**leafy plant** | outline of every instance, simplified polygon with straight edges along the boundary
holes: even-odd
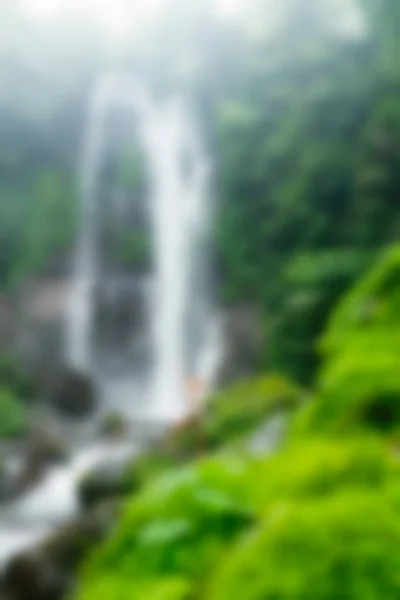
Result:
[[[253,516],[243,484],[246,473],[243,461],[227,457],[198,463],[160,478],[147,487],[135,498],[130,501],[116,533],[93,557],[84,574],[82,598],[92,597],[91,586],[98,586],[97,579],[100,573],[105,577],[111,576],[135,582],[163,579],[171,577],[183,577],[199,587],[210,570],[226,548],[239,533],[252,522]],[[140,598],[133,589],[131,599]]]
[[[358,492],[345,490],[323,499],[310,499],[295,503],[283,502],[275,505],[270,511],[263,525],[238,542],[236,549],[230,552],[225,563],[217,574],[207,598],[211,600],[250,600],[308,598],[312,600],[335,600],[339,598],[378,600],[382,598],[396,598],[400,592],[400,582],[398,576],[400,565],[400,557],[397,549],[400,542],[400,527],[398,497],[396,502],[391,496],[370,491]]]
[[[306,430],[353,430],[358,427],[367,428],[394,434],[400,427],[400,373],[399,366],[400,344],[400,248],[394,247],[386,252],[369,274],[365,276],[343,300],[334,313],[321,345],[326,360],[320,374],[318,398],[299,417],[299,428]]]

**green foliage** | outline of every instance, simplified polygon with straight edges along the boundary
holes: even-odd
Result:
[[[208,600],[310,597],[319,600],[334,600],[338,598],[364,598],[363,590],[370,589],[370,597],[395,597],[400,585],[397,577],[400,512],[399,458],[375,438],[361,437],[353,439],[313,439],[293,444],[275,456],[256,458],[226,454],[191,464],[154,480],[127,504],[124,516],[112,538],[94,554],[84,571],[78,597],[83,600],[112,597],[143,599],[150,581],[155,594],[177,594],[178,598],[204,598]]]
[[[116,581],[118,590],[119,581],[145,582],[152,581],[157,583],[171,577],[188,579],[199,587],[228,544],[252,521],[253,515],[248,503],[243,483],[246,473],[243,461],[227,457],[192,465],[155,481],[127,505],[125,513],[114,536],[93,557],[86,569],[83,579],[83,591],[78,597],[83,599],[94,598],[102,579]],[[132,587],[130,599],[143,597]]]
[[[327,359],[320,373],[318,397],[299,418],[298,430],[344,429],[351,430],[357,427],[365,427],[387,433],[400,430],[400,376],[398,359],[400,350],[400,248],[394,247],[387,252],[367,276],[361,280],[339,305],[333,315],[327,332],[321,345]]]
[[[297,254],[283,271],[282,280],[287,292],[280,303],[279,314],[270,324],[271,337],[269,355],[282,371],[290,373],[292,378],[306,383],[310,382],[320,361],[315,342],[317,337],[325,325],[327,317],[338,300],[356,278],[363,273],[372,260],[371,253],[348,249],[338,249],[315,254]]]
[[[209,399],[202,415],[195,416],[177,428],[169,437],[163,450],[164,456],[169,455],[177,460],[192,457],[207,451],[214,450],[242,441],[256,430],[259,425],[277,413],[289,413],[299,406],[302,399],[302,391],[278,375],[270,375],[256,379],[243,380],[224,390],[219,391]]]
[[[234,458],[226,454],[235,446],[244,454],[247,437],[264,421],[278,412],[294,412],[303,396],[296,387],[277,376],[242,382],[212,398],[204,413],[184,424],[158,447],[138,460],[123,487],[131,495],[124,515],[113,536],[97,550],[84,571],[77,596],[83,600],[225,600],[284,600],[393,599],[399,596],[400,497],[397,454],[371,437],[357,439],[358,430],[378,429],[395,437],[400,426],[399,250],[392,251],[378,269],[360,283],[339,306],[322,344],[323,360],[316,397],[297,416],[289,446],[273,458]],[[232,26],[210,19],[206,2],[172,2],[163,22],[154,27],[156,44],[138,49],[135,65],[169,93],[175,82],[186,82],[189,97],[197,97],[205,112],[204,127],[214,122],[219,206],[216,233],[221,279],[221,297],[226,304],[250,299],[265,317],[265,364],[303,383],[313,384],[319,368],[317,342],[336,303],[364,272],[379,249],[399,238],[400,149],[399,81],[397,59],[398,0],[364,0],[371,14],[364,40],[346,40],[334,31],[338,20],[329,8],[331,3],[294,0],[277,3],[279,22],[271,29],[267,3],[259,3]],[[13,86],[14,67],[0,66],[2,87],[0,141],[0,287],[9,287],[42,268],[69,248],[74,231],[75,193],[72,177],[81,126],[80,118],[61,105],[81,102],[64,85],[76,71],[51,56],[58,69],[49,70],[44,51],[39,51],[41,85],[32,77],[19,77]],[[126,196],[142,202],[148,181],[141,154],[134,150],[118,162],[108,155],[100,187],[105,204],[115,183]],[[4,435],[16,435],[25,429],[26,416],[17,398],[22,393],[18,374],[6,359],[0,363],[0,414]],[[130,231],[116,250],[116,261],[133,270],[149,268],[149,241],[140,233]],[[25,58],[6,41],[4,54],[25,73]],[[179,55],[191,62],[190,46],[196,66],[181,76]],[[196,456],[214,450],[225,453],[203,462],[193,462]],[[309,434],[322,436],[333,430],[337,439],[308,439]],[[183,29],[175,6],[186,4]],[[100,236],[113,245],[102,218]],[[72,122],[71,135],[55,124]],[[44,49],[49,47],[45,29],[40,28]],[[176,468],[189,459],[192,463],[181,469]],[[35,94],[28,103],[26,89]]]
[[[400,560],[398,549],[400,542],[399,506],[389,497],[372,491],[359,493],[347,491],[343,493],[335,493],[327,499],[277,504],[270,512],[264,524],[240,542],[234,551],[230,552],[226,563],[216,577],[208,596],[209,600],[250,600],[308,598],[312,600],[335,600],[342,598],[377,600],[398,597],[400,590],[399,578]]]
[[[288,599],[305,597],[320,600],[396,597],[400,591],[398,555],[395,549],[400,537],[400,490],[398,480],[400,466],[397,456],[389,454],[387,450],[378,440],[367,437],[358,439],[316,439],[295,444],[269,460],[262,459],[250,464],[248,488],[255,509],[262,517],[255,527],[240,538],[216,572],[207,595],[210,600],[279,598]]]
[[[365,332],[369,334],[378,330],[389,338],[391,333],[400,323],[399,309],[400,305],[400,247],[396,246],[382,253],[375,266],[354,288],[342,301],[333,315],[327,332],[323,341],[323,350],[329,354],[336,354],[343,350],[343,345],[354,337]]]
[[[261,424],[274,414],[292,411],[299,406],[302,397],[301,392],[298,388],[278,375],[270,375],[261,378],[243,381],[236,384],[232,387],[221,391],[211,398],[206,408],[204,418],[204,434],[205,442],[208,447],[218,447],[252,432]]]
[[[46,166],[10,187],[0,180],[0,247],[1,251],[0,272],[0,285],[4,288],[17,285],[27,276],[45,267],[68,248],[73,238],[75,218],[75,194],[70,178],[59,170]]]
[[[5,387],[0,387],[0,438],[10,438],[19,436],[25,433],[27,429],[27,416],[25,408],[11,390]]]
[[[261,27],[269,19],[260,7],[254,16],[253,35],[246,31],[235,50],[235,76],[219,95],[215,114],[220,165],[219,176],[220,193],[224,202],[217,221],[217,235],[223,281],[221,298],[228,303],[251,299],[262,309],[266,324],[265,365],[276,369],[304,384],[312,384],[319,365],[316,343],[335,304],[371,263],[367,259],[383,245],[398,238],[400,227],[400,213],[397,200],[400,190],[400,155],[397,141],[400,124],[399,81],[394,51],[387,51],[389,40],[394,40],[398,13],[394,0],[370,0],[370,12],[361,15],[372,23],[364,39],[349,43],[341,37],[323,35],[339,17],[339,8],[333,20],[329,2],[318,4],[297,0],[282,3],[282,23],[269,37]]]
[[[190,587],[185,580],[176,578],[162,579],[154,582],[144,581],[132,581],[130,577],[125,578],[114,576],[99,576],[88,588],[83,591],[80,597],[83,600],[109,600],[113,598],[120,600],[133,600],[134,598],[138,600],[191,600]]]
[[[344,440],[319,438],[302,440],[291,445],[271,458],[260,458],[248,466],[249,479],[248,488],[253,504],[259,511],[264,512],[269,503],[279,500],[301,501],[310,497],[330,496],[342,488],[367,488],[376,490],[385,487],[386,483],[400,474],[400,466],[397,460],[388,456],[387,449],[377,440],[371,437],[352,437]]]
[[[202,457],[209,452],[233,447],[240,448],[245,445],[249,436],[263,423],[276,414],[284,413],[289,414],[299,407],[303,399],[303,391],[278,375],[270,375],[256,379],[242,381],[229,388],[215,393],[209,400],[201,415],[196,415],[179,425],[157,446],[136,460],[130,469],[129,476],[132,490],[173,469],[191,459]]]
[[[176,457],[169,453],[163,445],[159,448],[153,449],[141,456],[135,461],[131,471],[132,480],[136,485],[140,485],[170,469],[178,464]]]
[[[29,376],[22,370],[16,357],[10,354],[0,355],[0,386],[10,389],[12,393],[21,398],[26,399],[32,399],[35,395],[35,390],[33,382]]]

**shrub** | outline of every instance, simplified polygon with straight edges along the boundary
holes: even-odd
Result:
[[[239,600],[290,599],[308,597],[307,590],[315,591],[309,583],[316,579],[315,594],[310,600],[336,600],[340,598],[378,598],[378,592],[385,598],[395,597],[397,558],[393,558],[400,533],[400,487],[398,483],[400,464],[397,457],[377,438],[364,437],[357,439],[313,439],[301,444],[294,443],[272,458],[240,457],[226,454],[191,465],[153,480],[137,497],[132,499],[114,536],[95,554],[85,570],[79,600],[90,600],[114,597],[130,600],[143,600],[150,580],[154,585],[154,594],[167,594],[162,585],[167,581],[184,581],[189,583],[179,600],[190,599],[224,600],[230,597]],[[362,594],[375,576],[371,597]]]
[[[293,501],[316,496],[328,496],[337,490],[348,486],[375,489],[385,486],[390,477],[400,474],[400,466],[395,459],[390,459],[386,448],[376,439],[368,437],[356,439],[319,439],[303,440],[300,444],[294,443],[283,451],[270,458],[263,458],[252,461],[248,466],[248,490],[253,507],[262,512],[270,501],[281,499]]]
[[[184,454],[205,450],[215,449],[228,444],[251,433],[271,416],[279,412],[293,411],[300,403],[302,398],[301,391],[295,386],[278,375],[270,375],[261,378],[245,380],[215,394],[209,401],[201,418],[194,418],[177,430],[168,442],[172,451],[178,451]]]
[[[300,418],[299,430],[353,430],[357,428],[368,428],[387,433],[395,432],[400,426],[400,249],[396,247],[388,251],[374,269],[347,295],[334,313],[328,330],[322,342],[322,348],[326,359],[319,378],[319,389],[317,399]]]
[[[149,486],[128,504],[125,514],[113,538],[93,557],[84,574],[81,599],[95,598],[95,588],[102,578],[138,582],[175,577],[191,580],[194,585],[200,585],[227,546],[252,520],[253,516],[243,483],[246,477],[246,471],[241,460],[226,457],[192,465],[187,468],[160,478]],[[129,600],[142,597],[133,589]],[[109,597],[116,597],[114,592]]]
[[[82,600],[110,600],[114,599],[123,600],[131,600],[136,597],[139,600],[190,600],[190,586],[185,580],[177,578],[161,579],[150,582],[146,581],[136,582],[129,578],[110,577],[106,577],[99,576],[93,584],[88,588],[84,590],[81,596]]]
[[[301,396],[299,389],[278,375],[269,375],[269,376],[257,379],[243,381],[225,391],[221,391],[209,404],[206,410],[205,421],[205,435],[210,446],[218,446],[230,440],[250,433],[267,419],[274,414],[293,410],[300,404]]]
[[[334,494],[327,498],[307,500],[295,503],[277,503],[262,526],[256,528],[252,533],[239,541],[235,550],[230,552],[226,562],[216,576],[207,599],[212,600],[261,600],[270,599],[289,600],[304,598],[311,600],[366,599],[370,600],[395,599],[400,595],[400,556],[398,550],[400,542],[400,529],[399,508],[388,495],[369,492],[346,491]]]
[[[12,391],[6,388],[0,388],[0,437],[16,437],[26,432],[27,426],[27,415],[24,407]]]
[[[129,476],[132,482],[132,489],[161,474],[166,472],[190,459],[203,456],[207,452],[230,446],[241,446],[243,441],[270,417],[277,413],[293,411],[303,399],[301,390],[276,374],[253,380],[245,380],[227,389],[216,393],[209,400],[203,414],[194,416],[174,429],[160,445],[136,460],[130,470]]]

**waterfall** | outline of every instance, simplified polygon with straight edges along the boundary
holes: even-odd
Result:
[[[169,420],[179,419],[194,407],[199,395],[203,395],[208,390],[215,367],[218,343],[213,326],[210,299],[211,292],[208,261],[209,207],[209,185],[211,165],[184,101],[178,98],[161,104],[153,103],[145,107],[142,128],[152,187],[151,207],[155,248],[155,282],[153,312],[153,321],[155,346],[154,391],[154,410],[159,418]]]
[[[80,371],[85,372],[90,371],[91,353],[91,332],[93,313],[93,296],[98,274],[98,261],[97,228],[98,211],[96,202],[101,164],[105,141],[104,137],[106,116],[112,99],[113,81],[108,78],[101,81],[100,85],[96,87],[89,107],[88,123],[83,145],[80,168],[80,180],[79,191],[81,200],[79,218],[79,229],[77,246],[75,251],[74,274],[70,305],[67,317],[66,350],[68,365]]]
[[[187,415],[212,388],[221,350],[219,320],[213,299],[212,256],[210,239],[213,208],[210,187],[212,165],[197,122],[184,98],[158,99],[129,77],[114,76],[105,78],[95,90],[90,105],[81,161],[81,198],[80,225],[75,256],[71,300],[67,316],[66,351],[69,366],[90,375],[96,380],[96,388],[103,386],[103,394],[110,410],[117,404],[113,398],[117,387],[126,415],[151,420],[158,432],[159,422],[169,424]],[[108,115],[113,110],[124,112],[128,137],[132,135],[132,144],[142,146],[150,183],[147,196],[143,200],[151,225],[150,237],[153,250],[153,267],[146,277],[150,279],[151,286],[143,286],[150,314],[148,336],[151,342],[151,366],[147,389],[139,391],[147,403],[144,409],[134,403],[138,387],[134,377],[139,365],[128,364],[126,378],[119,372],[113,380],[95,361],[100,359],[93,347],[97,293],[100,284],[105,285],[110,302],[115,302],[115,274],[103,268],[100,230],[104,161],[110,143]],[[78,510],[77,483],[88,469],[115,461],[124,461],[140,448],[140,440],[136,435],[119,444],[86,438],[66,463],[52,468],[38,485],[8,507],[0,524],[0,568],[14,555],[44,540],[58,524],[69,520]],[[115,200],[115,193],[105,197],[110,204]],[[148,440],[151,427],[142,428]]]
[[[67,346],[70,364],[87,372],[91,363],[91,332],[93,320],[93,294],[100,277],[97,231],[98,225],[98,201],[103,154],[107,145],[106,116],[109,110],[123,110],[128,116],[127,128],[132,130],[132,143],[142,147],[149,180],[149,191],[145,201],[151,225],[150,237],[153,254],[152,284],[148,302],[150,310],[150,338],[152,342],[152,368],[146,396],[148,400],[144,415],[162,421],[174,421],[184,416],[210,388],[219,355],[219,327],[212,300],[211,258],[209,241],[212,210],[210,187],[212,166],[198,126],[184,97],[158,98],[153,96],[143,84],[127,76],[114,75],[106,78],[96,90],[91,105],[82,163],[82,210],[80,235],[78,240]],[[137,128],[131,127],[133,122],[138,124]]]

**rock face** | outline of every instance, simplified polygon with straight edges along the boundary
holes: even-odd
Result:
[[[63,344],[65,324],[65,317],[68,301],[71,291],[68,280],[64,278],[48,277],[39,277],[27,282],[19,291],[16,301],[18,305],[18,330],[15,335],[14,344],[22,362],[34,376],[39,375],[41,379],[43,375],[60,369],[63,361]]]
[[[85,418],[90,416],[96,408],[96,398],[94,386],[88,377],[76,371],[68,370],[62,373],[57,379],[50,397],[50,402],[58,412],[69,418]]]
[[[65,443],[59,437],[49,431],[39,429],[32,432],[28,440],[26,453],[29,462],[41,464],[45,466],[62,462],[67,458],[67,451]]]
[[[263,325],[261,317],[255,308],[251,306],[240,306],[227,309],[225,313],[223,335],[225,342],[225,353],[217,380],[219,385],[224,386],[229,385],[239,379],[245,377],[253,375],[257,369],[258,363],[260,359],[264,344]]]
[[[36,485],[45,474],[48,467],[64,461],[67,457],[66,447],[60,438],[44,430],[31,433],[27,440],[6,451],[12,458],[11,462],[6,459],[0,469],[0,502],[10,502],[17,498],[32,487]]]
[[[4,581],[4,586],[9,598],[15,600],[52,600],[62,597],[62,593],[67,589],[67,584],[59,579],[60,575],[52,570],[49,566],[45,564],[42,556],[32,554],[21,556],[13,560],[7,569]]]
[[[5,569],[2,584],[5,598],[12,600],[60,600],[68,595],[73,587],[77,568],[92,548],[105,538],[112,527],[118,514],[119,506],[115,504],[108,504],[100,507],[95,511],[64,527],[38,548],[14,558]]]
[[[131,491],[132,483],[126,476],[126,469],[120,463],[115,465],[100,466],[84,477],[81,482],[79,488],[79,498],[82,506],[87,509],[98,505],[107,500],[119,498]]]

